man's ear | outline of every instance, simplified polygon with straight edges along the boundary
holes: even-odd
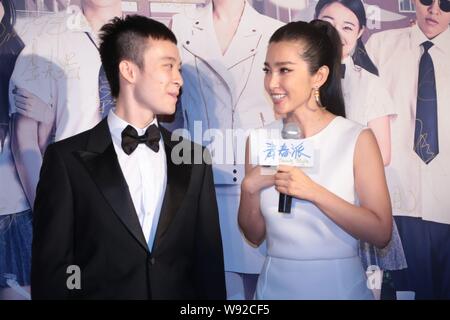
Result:
[[[328,67],[327,66],[324,66],[320,67],[314,76],[314,86],[315,88],[319,88],[327,81],[330,71]]]
[[[131,62],[126,60],[122,60],[119,64],[119,72],[122,77],[128,82],[131,83],[135,83],[137,80],[137,68],[138,68],[135,64]]]

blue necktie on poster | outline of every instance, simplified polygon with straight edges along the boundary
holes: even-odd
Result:
[[[111,89],[102,64],[100,67],[98,78],[98,82],[99,102],[100,102],[99,111],[103,120],[108,114],[110,109],[114,107],[115,103],[113,98],[111,94]],[[93,38],[89,33],[90,32],[85,32],[85,33],[90,41],[95,47],[98,51],[99,48]]]
[[[111,91],[110,86],[107,80],[105,71],[104,70],[103,66],[100,67],[100,68],[98,80],[99,94],[100,104],[100,112],[103,120],[108,114],[110,109],[114,107],[115,103],[113,98],[111,94]]]
[[[438,136],[437,100],[435,73],[433,62],[431,56],[428,51],[433,46],[433,42],[427,41],[422,44],[424,48],[424,52],[420,60],[417,102],[414,143],[414,150],[417,154],[424,162],[425,164],[429,164],[437,155],[439,153]]]

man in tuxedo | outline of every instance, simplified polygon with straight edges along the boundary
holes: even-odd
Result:
[[[174,34],[162,23],[140,16],[129,16],[123,19],[117,18],[102,28],[100,51],[101,58],[116,104],[105,119],[92,129],[51,145],[46,150],[40,176],[34,210],[34,233],[32,257],[31,289],[33,299],[220,299],[226,298],[222,246],[211,166],[205,160],[192,164],[188,161],[178,164],[175,145],[170,133],[158,125],[156,115],[173,113],[183,81],[180,72],[180,58]],[[201,147],[182,139],[184,153],[204,152]]]

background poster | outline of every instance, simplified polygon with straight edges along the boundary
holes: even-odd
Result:
[[[414,20],[414,8],[412,0],[366,0],[365,2],[368,8],[368,27],[372,32],[408,26]],[[299,20],[311,20],[314,8],[317,2],[316,0],[249,0],[249,3],[259,12],[284,22]],[[207,0],[128,0],[122,2],[122,7],[124,12],[145,15],[167,23],[173,14],[189,9],[196,5],[205,3]],[[18,17],[18,24],[23,20],[34,17],[51,14],[66,9],[72,5],[79,5],[80,0],[15,0]]]
[[[19,86],[33,80],[35,84],[28,88],[35,104],[43,107],[37,116],[42,124],[26,126],[22,130],[20,126],[8,125],[1,135],[0,162],[0,217],[31,210],[42,157],[48,143],[65,138],[72,134],[48,125],[55,121],[47,112],[46,107],[65,103],[70,100],[70,94],[79,95],[76,91],[67,89],[73,85],[72,81],[86,82],[89,72],[94,72],[93,83],[97,86],[97,78],[101,64],[98,57],[94,59],[86,59],[84,65],[78,65],[73,59],[76,54],[87,52],[94,55],[97,49],[85,40],[82,47],[73,42],[74,52],[66,51],[66,45],[47,47],[48,41],[60,35],[54,33],[53,24],[64,22],[69,29],[71,23],[77,27],[79,23],[77,19],[83,0],[8,0],[15,5],[16,18],[14,29],[22,45],[28,50],[14,72],[15,78],[10,88],[2,88],[2,92],[11,95],[15,85]],[[373,34],[381,31],[407,27],[415,24],[415,9],[412,0],[365,0],[367,19],[367,29],[363,36],[364,43]],[[169,25],[173,15],[190,11],[210,0],[128,0],[120,2],[123,14],[138,14],[150,17]],[[310,21],[313,17],[317,0],[247,0],[250,5],[260,13],[285,23],[298,20]],[[32,141],[36,143],[23,158],[16,154],[11,146],[14,142],[15,129],[22,133],[20,140],[25,141]],[[91,118],[84,113],[71,109],[72,115],[78,113],[78,120],[69,120],[77,123],[86,121],[86,129],[98,122],[104,115],[101,105],[99,110],[94,110]],[[61,128],[65,124],[70,129],[71,124],[61,112],[56,112],[56,121]],[[100,102],[96,91],[102,88],[94,88],[85,95],[95,97],[95,103]],[[1,105],[2,110],[8,110],[13,124],[14,107]],[[11,251],[19,251],[23,249],[14,243],[8,245]],[[0,268],[0,285],[9,275],[2,274]],[[49,61],[49,57],[57,57],[57,65]],[[7,225],[0,222],[0,233],[4,231]],[[76,104],[82,105],[90,102],[76,100]],[[45,52],[42,56],[35,52]],[[5,79],[0,83],[5,87]],[[57,19],[64,16],[66,20]],[[447,179],[445,173],[442,179]]]

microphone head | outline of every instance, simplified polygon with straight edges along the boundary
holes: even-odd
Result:
[[[284,123],[284,125],[281,134],[283,139],[301,139],[302,135],[302,133],[299,127],[296,123],[292,122],[287,122],[289,123]]]

